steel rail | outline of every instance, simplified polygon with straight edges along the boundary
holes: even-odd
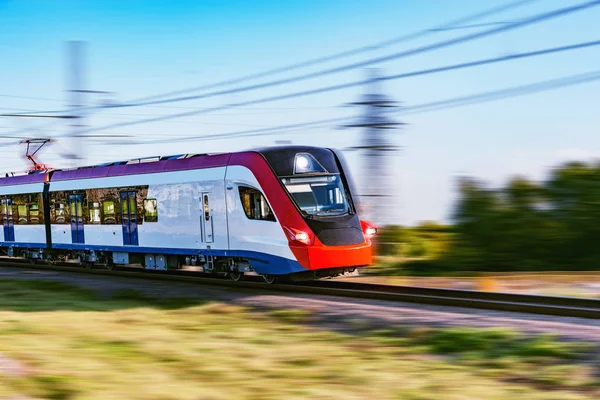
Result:
[[[110,271],[103,269],[88,269],[78,266],[71,266],[39,264],[31,264],[24,262],[0,260],[0,266],[79,273],[119,277],[181,282],[220,286],[233,288],[316,295],[333,296],[384,301],[401,302],[501,311],[593,319],[600,319],[600,300],[581,298],[527,295],[523,294],[417,287],[371,284],[329,280],[278,284],[267,284],[251,279],[239,281],[209,277],[203,273],[184,271],[155,271],[138,268],[121,268]]]

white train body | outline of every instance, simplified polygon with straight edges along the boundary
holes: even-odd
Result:
[[[140,164],[120,163],[75,170],[53,171],[0,179],[1,218],[0,246],[13,256],[18,250],[26,257],[34,259],[57,259],[76,258],[89,263],[141,264],[150,269],[178,268],[185,264],[200,265],[209,272],[242,272],[253,271],[265,275],[282,275],[302,273],[313,270],[338,270],[370,264],[371,258],[371,243],[364,231],[368,226],[358,220],[351,207],[351,194],[343,199],[337,186],[331,186],[329,208],[343,201],[347,209],[343,215],[325,218],[306,215],[292,193],[298,186],[286,187],[277,171],[278,160],[272,153],[245,152],[224,155],[174,158]],[[326,179],[322,185],[341,185],[341,168],[336,165],[317,175],[298,175],[310,180]],[[323,164],[323,148],[313,158]],[[296,149],[308,155],[312,148]],[[327,235],[324,244],[320,239],[321,232]],[[317,224],[317,230],[312,229],[308,224]],[[329,224],[336,230],[327,231]],[[345,225],[339,226],[340,217]]]

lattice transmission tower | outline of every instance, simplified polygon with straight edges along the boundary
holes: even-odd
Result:
[[[397,205],[394,199],[397,188],[396,182],[399,178],[394,173],[390,158],[399,152],[400,147],[393,144],[393,140],[386,137],[390,132],[405,124],[391,119],[386,113],[398,107],[397,103],[381,93],[379,73],[377,69],[369,69],[367,91],[359,101],[350,104],[364,107],[364,114],[358,122],[345,125],[345,127],[358,128],[364,128],[360,145],[348,148],[362,152],[362,168],[358,168],[362,173],[358,196],[361,208],[361,213],[370,221],[380,226],[388,225],[397,212]]]

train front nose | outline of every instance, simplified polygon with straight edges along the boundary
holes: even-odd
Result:
[[[353,268],[365,266],[372,264],[372,239],[376,232],[376,227],[360,220],[361,229],[351,226],[340,228],[325,227],[317,233],[309,232],[295,233],[304,240],[297,240],[295,236],[290,236],[292,240],[290,246],[301,264],[306,268],[311,270],[345,268]]]
[[[290,247],[301,266],[309,270],[349,268],[370,265],[372,261],[372,249],[371,238],[375,231],[374,227],[360,221],[353,199],[351,180],[348,171],[343,165],[342,159],[333,150],[303,146],[290,146],[285,148],[260,150],[284,189],[286,199],[282,199],[282,203],[291,203],[280,220],[288,239]]]

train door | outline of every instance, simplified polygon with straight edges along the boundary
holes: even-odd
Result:
[[[70,194],[69,197],[70,219],[72,238],[72,243],[76,244],[81,243],[81,244],[85,243],[84,236],[84,226],[83,203],[83,194]]]
[[[4,242],[15,242],[14,228],[14,224],[12,206],[12,199],[8,198],[1,200],[1,211],[3,227],[4,237]]]
[[[205,243],[212,243],[214,239],[213,236],[213,211],[211,207],[211,197],[209,192],[205,192],[201,194],[201,203],[202,211],[201,215],[202,241]]]
[[[121,192],[122,227],[123,233],[123,245],[139,246],[137,222],[137,210],[136,191],[128,191],[126,192]]]

